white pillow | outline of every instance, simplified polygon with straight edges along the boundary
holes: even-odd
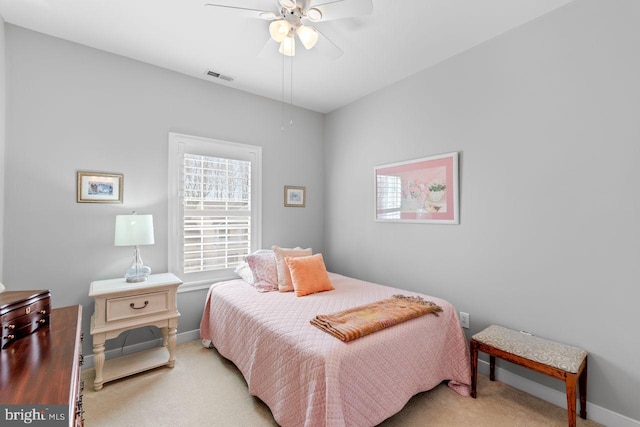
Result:
[[[249,263],[244,262],[244,263],[240,265],[234,270],[236,274],[238,274],[242,280],[243,279],[246,282],[252,285],[254,285],[255,281],[253,274],[248,264]]]
[[[285,261],[285,257],[291,257],[312,256],[312,248],[303,249],[299,247],[293,248],[281,248],[277,246],[273,246],[272,249],[275,255],[277,274],[277,284],[279,292],[289,292],[294,291],[294,289],[289,268]]]

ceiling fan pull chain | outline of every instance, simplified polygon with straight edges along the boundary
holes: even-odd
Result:
[[[292,126],[294,125],[293,116],[293,62],[294,58],[292,55],[290,58],[291,63],[290,64],[290,121],[289,125]]]
[[[285,118],[285,63],[285,55],[282,55],[282,73],[281,96],[281,132],[284,132],[285,128],[284,122]]]

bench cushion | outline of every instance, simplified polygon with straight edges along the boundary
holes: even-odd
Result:
[[[509,353],[572,373],[577,373],[583,361],[588,353],[584,350],[579,348],[545,339],[496,325],[491,325],[484,330],[474,335],[471,339]]]

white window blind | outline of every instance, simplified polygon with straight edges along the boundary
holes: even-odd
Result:
[[[180,277],[184,283],[180,291],[202,288],[213,282],[236,277],[233,272],[234,268],[243,262],[245,257],[261,246],[261,147],[178,134],[169,133],[169,270]]]
[[[184,211],[184,252],[183,269],[184,273],[216,270],[237,267],[251,251],[251,161],[230,159],[185,153],[183,169],[184,195],[183,199]]]

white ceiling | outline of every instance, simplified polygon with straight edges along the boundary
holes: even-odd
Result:
[[[203,6],[209,0],[0,0],[0,15],[9,23],[203,79],[278,100],[282,100],[283,82],[283,60],[274,43],[258,57],[268,38],[268,21],[245,18],[225,9]],[[315,27],[345,52],[335,61],[321,54],[320,44],[307,52],[299,45],[292,63],[286,62],[285,100],[289,102],[291,85],[289,74],[293,65],[293,104],[325,113],[345,105],[575,0],[373,0],[373,13],[365,16],[317,23]],[[230,3],[243,7],[277,10],[276,0],[235,0]],[[206,76],[207,69],[233,77],[233,82],[229,83]],[[312,6],[336,0],[311,0]]]

